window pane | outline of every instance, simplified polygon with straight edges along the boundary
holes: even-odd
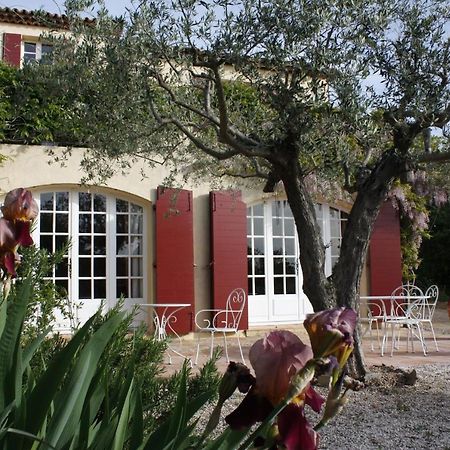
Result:
[[[254,259],[255,269],[255,274],[258,275],[264,275],[265,273],[265,269],[264,258],[256,258]]]
[[[59,293],[64,296],[67,296],[68,290],[68,281],[66,280],[55,280],[55,285]]]
[[[143,292],[142,285],[142,280],[138,279],[132,279],[131,282],[131,297],[134,298],[142,298],[143,296],[142,290]]]
[[[143,220],[143,216],[141,215],[131,215],[130,218],[130,233],[133,234],[142,234],[143,230],[143,224],[142,226]]]
[[[255,295],[265,295],[265,278],[256,278],[254,279],[255,283]]]
[[[27,63],[31,62],[36,60],[36,54],[26,53],[24,53],[24,62]]]
[[[53,230],[53,214],[51,213],[45,213],[41,212],[39,216],[40,226],[40,231],[43,232],[52,232]]]
[[[68,262],[67,258],[64,258],[55,268],[55,276],[58,277],[68,277]]]
[[[264,236],[264,219],[262,218],[254,218],[253,221],[253,234],[259,236]]]
[[[340,222],[338,221],[331,220],[330,223],[330,233],[331,237],[340,237]]]
[[[296,294],[296,288],[295,277],[286,277],[286,294]]]
[[[117,279],[116,282],[116,288],[117,298],[121,297],[122,296],[126,298],[128,298],[128,279]]]
[[[131,237],[131,246],[130,244],[131,254],[134,255],[142,255],[142,248],[141,241],[141,237]]]
[[[91,211],[91,194],[89,193],[79,193],[79,210],[82,211]]]
[[[283,277],[274,277],[274,293],[277,294],[284,294],[284,288],[283,281]]]
[[[283,270],[283,258],[274,258],[273,261],[273,266],[274,274],[282,275],[284,273]]]
[[[67,233],[68,231],[68,221],[69,217],[68,214],[56,214],[56,219],[55,217],[56,225],[56,232],[62,232]]]
[[[285,241],[285,255],[295,255],[295,239],[293,238],[286,238]]]
[[[106,276],[106,258],[94,258],[94,276],[97,277],[102,277]]]
[[[250,275],[250,277],[253,273],[253,269],[252,258],[248,258],[247,261],[247,265],[248,275]]]
[[[116,232],[119,233],[128,233],[128,215],[118,214],[117,213],[116,220]]]
[[[94,254],[97,255],[106,255],[106,237],[104,236],[95,236],[94,239]]]
[[[134,213],[141,213],[143,212],[143,208],[140,206],[136,205],[132,203],[130,205],[131,212]]]
[[[53,240],[52,236],[42,235],[40,237],[40,248],[45,249],[49,252],[52,253],[53,251]]]
[[[56,235],[55,238],[56,249],[54,250],[59,250],[66,246],[67,246],[68,241],[68,237],[66,236],[62,236]]]
[[[99,299],[105,299],[106,297],[106,280],[94,280],[94,298]]]
[[[131,276],[142,276],[143,274],[143,262],[142,258],[131,258]]]
[[[56,210],[59,211],[68,211],[69,209],[69,193],[67,192],[57,192],[56,195]]]
[[[294,221],[293,219],[285,219],[284,224],[284,235],[287,236],[295,236],[295,232]]]
[[[339,256],[340,250],[340,240],[336,239],[332,239],[331,242],[331,255],[334,256]]]
[[[253,239],[249,238],[247,240],[247,255],[252,255],[252,240]]]
[[[264,247],[264,239],[262,238],[254,238],[254,254],[257,255],[263,255],[265,254]]]
[[[78,260],[79,266],[79,270],[78,270],[80,278],[81,277],[90,277],[91,275],[91,259],[89,258],[79,258]]]
[[[82,233],[91,233],[91,214],[79,214],[79,232]]]
[[[278,218],[273,218],[272,221],[272,232],[274,236],[281,236],[283,235],[282,224],[282,220]]]
[[[82,299],[90,299],[91,297],[91,281],[89,280],[79,280],[79,298]]]
[[[36,43],[25,42],[24,45],[24,52],[31,53],[36,53]]]
[[[276,255],[283,255],[283,239],[281,238],[274,238],[273,241],[273,254]]]
[[[338,210],[334,208],[331,208],[329,209],[330,213],[330,218],[336,220],[338,220],[340,217],[339,210]]]
[[[116,211],[119,212],[128,212],[128,202],[123,200],[117,199],[116,200]]]
[[[94,233],[106,233],[106,215],[104,214],[95,214],[94,217]]]
[[[285,201],[283,202],[284,206],[284,217],[293,217],[292,212],[290,206],[287,201]]]
[[[128,255],[128,236],[117,236],[116,239],[116,254],[119,255]]]
[[[92,247],[91,242],[91,237],[89,236],[79,236],[79,254],[82,255],[90,255]]]
[[[128,258],[118,258],[120,257],[116,258],[116,275],[119,276],[128,276]]]
[[[263,204],[259,204],[257,205],[252,206],[253,216],[264,216],[264,213]]]
[[[253,295],[253,283],[252,278],[248,278],[248,295]]]
[[[285,273],[288,274],[295,274],[296,272],[296,265],[295,258],[285,258]]]
[[[53,209],[53,193],[42,193],[44,194],[40,194],[40,209],[43,210],[48,210],[52,211]]]
[[[252,223],[252,219],[249,217],[247,217],[247,233],[248,235],[252,235],[252,227],[251,229]]]
[[[102,212],[106,212],[106,198],[105,196],[96,194],[94,197],[94,211]]]

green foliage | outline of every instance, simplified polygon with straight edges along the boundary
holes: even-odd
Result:
[[[79,143],[78,122],[71,106],[70,98],[59,93],[55,93],[45,75],[48,70],[48,66],[40,68],[43,73],[43,78],[36,78],[33,74],[33,64],[26,65],[22,70],[15,69],[0,61],[0,140],[10,142],[30,143],[35,144],[46,142],[61,143]]]
[[[68,295],[65,290],[57,286],[48,278],[57,267],[61,264],[67,264],[67,259],[63,258],[67,251],[65,247],[53,254],[49,254],[45,249],[40,249],[34,246],[21,248],[21,263],[18,267],[18,283],[23,279],[30,277],[33,289],[33,300],[28,304],[27,313],[24,324],[23,339],[27,340],[32,339],[47,330],[55,319],[56,311],[63,318],[71,320],[71,310],[67,299]]]
[[[415,272],[420,263],[419,252],[423,239],[429,237],[428,227],[429,215],[429,206],[431,199],[425,195],[420,195],[415,191],[413,186],[396,182],[390,193],[390,198],[393,203],[395,208],[399,211],[401,227],[400,233],[401,241],[402,263],[402,276],[404,280],[414,281],[415,277]]]
[[[417,274],[418,280],[428,286],[432,284],[437,284],[440,289],[440,299],[447,301],[450,294],[450,259],[449,255],[450,241],[450,206],[448,203],[440,208],[435,207],[431,209],[430,218],[430,239],[424,241],[420,250],[420,255],[421,263],[418,269]]]
[[[2,298],[0,305],[0,393],[0,448],[17,450],[59,448],[136,449],[150,448],[163,448],[160,441],[162,436],[172,448],[184,448],[196,423],[188,423],[193,415],[213,394],[213,383],[198,396],[199,383],[189,393],[188,372],[186,365],[177,377],[178,392],[165,415],[160,428],[146,431],[143,418],[150,413],[158,415],[151,404],[144,414],[141,386],[160,375],[159,365],[165,345],[146,337],[141,329],[130,335],[128,329],[131,323],[131,317],[120,311],[120,305],[103,316],[99,313],[94,316],[67,341],[44,341],[45,334],[30,340],[22,348],[21,337],[28,306],[33,296],[34,280],[29,276],[13,286],[7,298]],[[210,365],[199,378],[211,379],[214,368]],[[51,352],[44,357],[44,350],[50,342]],[[46,360],[42,365],[36,364],[36,358]]]

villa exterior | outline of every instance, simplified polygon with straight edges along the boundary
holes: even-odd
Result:
[[[243,328],[301,322],[313,308],[302,290],[302,271],[298,261],[298,243],[293,218],[284,193],[264,194],[261,187],[229,191],[213,191],[207,183],[187,185],[181,190],[166,188],[162,184],[167,173],[163,168],[146,170],[146,179],[141,178],[141,166],[135,164],[127,176],[117,174],[103,186],[81,186],[80,162],[83,149],[75,149],[64,167],[49,162],[45,146],[10,144],[0,144],[0,154],[9,157],[0,169],[0,196],[17,186],[32,190],[40,206],[40,213],[34,233],[35,243],[53,252],[69,240],[71,245],[64,262],[53,271],[52,279],[66,290],[79,322],[85,321],[105,299],[105,306],[113,306],[122,295],[127,306],[142,303],[190,303],[192,308],[184,309],[177,323],[178,332],[193,332],[193,317],[198,309],[223,306],[230,291],[237,287],[245,287],[249,293]],[[401,283],[400,234],[398,216],[390,205],[386,203],[377,222],[370,245],[370,253],[363,277],[362,292],[376,294],[389,292]],[[3,61],[17,67],[31,60],[43,58],[52,48],[39,38],[50,22],[59,30],[65,29],[63,17],[49,14],[46,25],[31,12],[2,8],[0,12],[0,35]],[[326,247],[326,274],[331,274],[333,264],[338,258],[341,238],[351,204],[340,202],[333,204],[323,203],[318,199],[316,207],[317,217]],[[62,152],[63,148],[53,147],[55,153]],[[69,324],[59,323],[62,330]]]

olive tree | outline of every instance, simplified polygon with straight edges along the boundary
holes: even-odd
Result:
[[[82,140],[88,147],[83,164],[89,176],[107,176],[119,167],[124,170],[139,157],[153,166],[163,164],[171,167],[173,176],[217,176],[223,179],[262,180],[261,188],[268,193],[282,184],[295,219],[298,234],[305,292],[316,311],[335,305],[357,308],[360,281],[373,225],[394,181],[419,168],[424,169],[428,163],[444,163],[449,157],[445,128],[450,119],[449,58],[448,22],[450,2],[435,0],[313,0],[309,1],[269,0],[146,0],[137,3],[123,18],[112,18],[101,4],[94,24],[79,20],[79,11],[93,2],[67,2],[73,32],[56,46],[53,65],[38,68],[71,102],[73,113],[88,126]],[[348,198],[353,204],[342,241],[340,256],[329,278],[324,273],[325,248],[315,216],[314,199],[317,192],[329,199]],[[437,149],[427,144],[430,131],[443,137]],[[364,374],[362,354],[356,351],[356,370]]]

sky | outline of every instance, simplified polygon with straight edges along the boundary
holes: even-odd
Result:
[[[0,7],[5,7],[29,10],[43,9],[44,10],[53,13],[62,14],[64,11],[63,5],[65,0],[0,0]],[[111,14],[115,16],[121,15],[125,12],[125,8],[131,4],[131,0],[105,0],[106,5]]]

